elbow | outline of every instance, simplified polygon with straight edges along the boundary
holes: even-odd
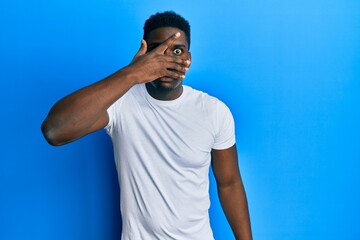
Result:
[[[238,187],[242,188],[242,182],[240,178],[241,177],[235,177],[231,178],[226,180],[228,181],[219,182],[218,180],[217,185],[217,187],[219,191],[222,190],[233,189],[237,189]]]
[[[61,139],[58,132],[55,127],[54,127],[46,120],[42,123],[41,128],[41,130],[44,137],[49,144],[53,146],[60,146],[65,144]]]

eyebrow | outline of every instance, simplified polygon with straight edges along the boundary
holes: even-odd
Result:
[[[162,43],[158,42],[154,42],[150,43],[148,47],[152,49],[156,48],[157,47],[163,43],[161,42]],[[178,48],[185,48],[187,47],[183,44],[174,44],[173,47]]]
[[[185,48],[187,47],[183,44],[174,44],[173,46],[177,48]]]

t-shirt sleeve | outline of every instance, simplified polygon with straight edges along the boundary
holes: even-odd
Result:
[[[233,117],[230,110],[229,109],[225,104],[219,101],[217,104],[216,119],[216,124],[215,128],[216,130],[215,139],[213,147],[213,149],[219,150],[226,149],[234,145],[235,143],[235,126]]]
[[[109,119],[108,123],[104,128],[111,137],[112,132],[117,121],[117,116],[118,116],[117,112],[118,112],[121,105],[122,99],[120,98],[110,106],[107,110],[108,115]]]

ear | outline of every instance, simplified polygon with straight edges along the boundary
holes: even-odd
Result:
[[[191,66],[192,58],[191,52],[187,52],[189,53],[189,55],[190,64]]]

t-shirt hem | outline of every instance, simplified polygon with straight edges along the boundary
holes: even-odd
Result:
[[[223,144],[217,145],[212,147],[212,149],[217,150],[224,150],[229,148],[235,145],[236,142],[235,139],[230,142]]]

